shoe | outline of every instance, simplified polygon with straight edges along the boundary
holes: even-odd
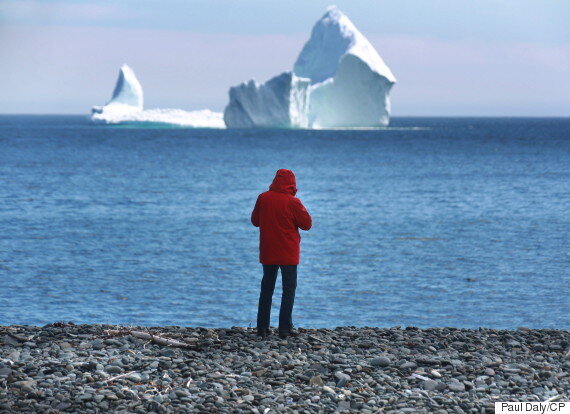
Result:
[[[257,330],[257,336],[261,337],[263,339],[267,338],[269,336],[270,332],[270,330],[268,329],[265,329],[261,330]]]
[[[290,331],[283,332],[279,332],[279,336],[281,339],[285,339],[288,337],[298,337],[300,334],[297,330],[293,329],[288,330]]]

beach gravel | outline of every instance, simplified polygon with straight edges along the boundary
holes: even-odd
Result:
[[[251,328],[206,329],[169,326],[156,328],[128,327],[94,324],[86,325],[58,322],[41,327],[18,325],[0,327],[0,413],[59,413],[66,412],[99,413],[125,412],[134,413],[265,413],[282,412],[315,413],[326,412],[401,413],[493,413],[494,403],[500,401],[543,401],[554,398],[567,402],[570,388],[570,332],[566,330],[538,330],[523,328],[515,330],[436,328],[369,328],[341,327],[334,329],[299,329],[300,336],[282,340],[274,333],[266,339],[260,339]],[[169,346],[133,336],[127,329],[178,341],[178,346]]]

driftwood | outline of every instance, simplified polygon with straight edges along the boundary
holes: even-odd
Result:
[[[7,329],[6,334],[12,338],[17,340],[21,342],[25,342],[29,340],[30,338],[19,335]]]
[[[561,396],[563,395],[556,395],[552,397],[551,397],[544,401],[545,403],[550,402],[552,402],[557,400],[563,397]]]
[[[309,338],[322,343],[326,343],[327,341],[321,339],[313,335],[308,335]]]
[[[134,371],[132,371],[130,372],[115,376],[106,380],[106,382],[111,382],[116,380],[119,379],[127,377],[136,372]]]
[[[148,340],[157,344],[165,346],[178,347],[192,347],[195,345],[184,342],[179,341],[171,338],[167,338],[152,334],[147,332],[128,330],[106,330],[105,333],[111,336],[117,336],[130,335],[140,339]]]

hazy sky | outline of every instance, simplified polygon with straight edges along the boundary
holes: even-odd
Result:
[[[320,18],[331,1],[205,0],[0,0],[0,113],[88,113],[92,105],[102,105],[110,98],[119,68],[124,63],[128,63],[138,76],[145,94],[145,108],[224,109],[228,87],[252,78],[262,81],[291,68],[315,21]],[[340,0],[335,2],[372,43],[399,80],[391,94],[393,115],[503,115],[570,116],[570,1],[530,0]]]

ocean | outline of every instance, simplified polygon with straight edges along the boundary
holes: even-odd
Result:
[[[132,125],[113,126],[92,124],[86,116],[1,116],[0,128],[0,325],[17,324],[41,325],[57,321],[143,325],[176,325],[214,327],[255,326],[261,271],[258,261],[258,230],[250,224],[250,214],[258,194],[266,190],[278,168],[294,170],[301,199],[313,217],[314,228],[302,234],[302,253],[293,321],[298,327],[379,326],[530,328],[570,328],[570,118],[393,118],[390,128],[370,130],[221,130]],[[277,283],[272,320],[276,325],[281,286]]]

